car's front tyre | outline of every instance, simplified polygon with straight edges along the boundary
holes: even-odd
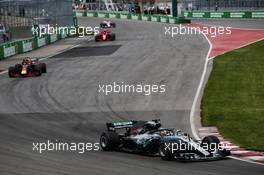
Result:
[[[40,63],[41,71],[43,73],[47,73],[47,68],[45,63]]]
[[[168,146],[169,145],[171,144],[168,142],[161,142],[160,146],[159,147],[159,154],[162,160],[164,160],[169,161],[174,159],[174,153],[173,155],[172,150],[168,149],[172,147]]]
[[[209,136],[204,137],[201,144],[203,148],[207,148],[206,150],[210,153],[215,152],[213,151],[218,150],[220,142],[220,140],[218,139],[219,138],[213,135],[209,135]]]
[[[33,70],[32,71],[34,72],[35,76],[41,76],[42,75],[42,71],[40,66],[34,66]]]

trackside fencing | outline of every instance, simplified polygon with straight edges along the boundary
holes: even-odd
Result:
[[[108,18],[122,19],[135,20],[147,21],[158,22],[169,23],[176,24],[191,23],[191,20],[189,19],[181,18],[177,18],[168,16],[156,15],[135,14],[132,13],[116,12],[96,11],[82,10],[76,10],[75,12],[74,10],[74,15],[78,17],[83,16],[91,17]]]

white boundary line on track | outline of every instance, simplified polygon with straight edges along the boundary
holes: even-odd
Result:
[[[206,57],[202,74],[198,87],[196,91],[196,92],[192,105],[190,113],[190,120],[191,130],[193,135],[196,140],[200,140],[200,138],[196,131],[195,126],[195,121],[194,123],[195,117],[195,112],[197,105],[198,100],[204,83],[207,70],[207,68],[209,60],[209,56],[211,52],[212,48],[212,45],[210,41],[207,36],[203,33],[202,33],[204,37],[205,37],[209,44],[209,49],[207,54]]]
[[[0,75],[2,75],[8,72],[7,71],[7,70],[0,72]]]
[[[67,48],[63,50],[59,51],[52,55],[45,57],[44,57],[38,60],[41,61],[46,60],[50,58],[60,54],[67,51],[80,46],[82,44],[78,44],[76,45],[75,45],[69,48]],[[1,75],[8,73],[8,70],[7,70],[0,72],[0,76]],[[92,37],[87,40],[88,42],[92,40],[94,38]]]
[[[227,156],[230,158],[241,161],[249,163],[251,163],[264,166],[264,164],[257,162],[255,162],[250,160],[242,159],[237,157],[231,156]]]

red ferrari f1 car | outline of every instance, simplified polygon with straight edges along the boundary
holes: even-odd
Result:
[[[24,59],[23,60],[21,64],[16,64],[15,66],[9,67],[8,72],[8,74],[10,78],[15,77],[26,77],[37,76],[41,76],[42,74],[47,72],[46,64],[44,63],[39,63],[38,60],[32,60],[32,59],[28,57]]]
[[[114,41],[115,39],[115,34],[114,33],[110,33],[112,32],[108,30],[104,30],[99,33],[100,34],[95,35],[95,40],[96,42],[101,41]]]

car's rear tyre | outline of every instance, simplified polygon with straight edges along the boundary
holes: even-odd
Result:
[[[34,70],[32,71],[34,71],[34,75],[37,76],[41,76],[42,75],[42,71],[40,66],[34,66]]]
[[[9,67],[8,72],[9,77],[11,78],[15,77],[15,70],[16,72],[15,67]]]
[[[114,41],[116,37],[115,34],[112,34],[111,36],[111,40]]]
[[[169,142],[161,142],[160,146],[159,147],[159,154],[162,160],[164,160],[169,161],[174,159],[174,153],[173,155],[172,150],[168,149],[172,147],[168,147],[168,145],[172,144]]]
[[[219,141],[218,137],[212,135],[204,137],[201,144],[203,147],[203,148],[207,148],[206,150],[210,153],[214,152],[215,150],[219,148],[220,140]]]
[[[101,137],[100,138],[100,144],[101,148],[105,151],[110,151],[114,150],[118,147],[120,143],[120,139],[118,134],[114,132],[109,132],[105,133],[102,133]]]
[[[43,73],[47,73],[47,68],[45,63],[40,63],[41,71]]]

